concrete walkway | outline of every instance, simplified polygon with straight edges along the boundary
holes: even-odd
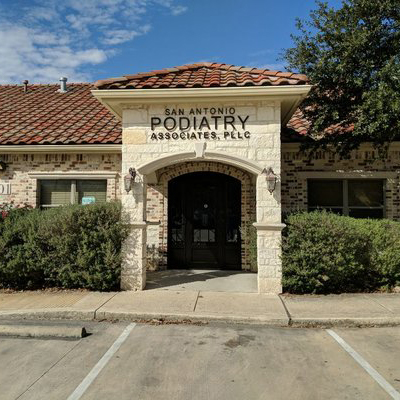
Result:
[[[189,269],[173,270],[169,269],[164,271],[148,272],[146,279],[146,289],[159,289],[180,291],[184,290],[199,291],[222,292],[253,293],[258,293],[257,277],[256,273],[241,271],[233,271],[209,269],[210,270],[202,269],[198,270],[194,269]]]
[[[283,296],[252,293],[238,293],[203,291],[182,291],[157,289],[140,292],[120,292],[108,293],[77,291],[0,293],[0,319],[69,319],[92,320],[125,320],[130,321],[160,319],[179,321],[186,320],[207,322],[212,321],[261,324],[277,326],[303,326],[318,327],[341,326],[389,326],[400,325],[400,294],[357,294],[321,296]]]

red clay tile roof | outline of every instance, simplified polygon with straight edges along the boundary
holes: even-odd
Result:
[[[194,88],[256,86],[301,85],[307,84],[308,80],[305,75],[262,69],[242,67],[218,63],[201,63],[191,64],[170,68],[120,77],[100,80],[93,84],[98,89],[142,89],[175,88]]]
[[[310,127],[310,123],[305,118],[301,110],[297,109],[287,124],[286,127],[287,128],[294,131],[296,133],[303,136],[307,135]]]
[[[68,93],[57,93],[59,85],[28,85],[28,90],[25,94],[21,85],[0,85],[0,145],[65,144],[121,144],[121,122],[112,114],[91,94],[92,84],[86,83],[77,83],[68,85]],[[305,136],[308,131],[308,124],[298,109],[286,127],[296,136]],[[186,70],[192,76],[203,68],[206,75],[214,68],[218,75],[219,69],[230,72],[229,66],[206,68],[196,64],[196,68],[188,66]],[[163,69],[160,74],[162,81],[169,75]],[[272,84],[278,84],[278,79],[288,80],[280,75]],[[239,66],[230,73],[237,77]],[[261,85],[262,80],[254,78]],[[225,64],[206,64],[220,66]],[[250,69],[252,75],[255,69]],[[155,77],[155,82],[160,78]],[[257,70],[272,72],[267,70]],[[147,74],[138,74],[142,76]]]
[[[297,109],[289,121],[286,125],[283,130],[286,137],[289,141],[295,141],[299,140],[310,139],[309,133],[311,124],[306,118],[301,110]],[[334,124],[336,125],[332,125],[324,131],[325,134],[340,133],[348,133],[352,132],[354,128],[354,124],[348,125]]]
[[[91,94],[92,84],[84,83],[78,84],[68,84],[68,93],[57,93],[59,85],[28,85],[28,90],[25,94],[21,85],[0,85],[0,145],[65,144],[121,144],[121,122],[112,114]]]

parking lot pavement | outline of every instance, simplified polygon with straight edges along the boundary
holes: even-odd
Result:
[[[75,341],[0,338],[0,399],[113,399],[262,399],[354,399],[373,400],[396,398],[400,389],[400,328],[333,329],[335,333],[375,370],[394,391],[391,397],[372,375],[357,362],[326,330],[260,327],[248,325],[153,325],[118,323],[91,323],[86,325],[91,336]]]
[[[336,329],[335,331],[357,352],[366,360],[370,360],[370,362],[377,371],[400,393],[400,329],[381,328],[379,329]]]
[[[66,399],[81,381],[83,375],[87,374],[112,344],[120,334],[126,324],[118,324],[84,323],[91,335],[79,340],[34,339],[0,338],[0,399]]]

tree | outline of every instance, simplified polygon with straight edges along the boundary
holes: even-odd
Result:
[[[343,0],[340,9],[331,8],[326,2],[317,1],[317,8],[310,13],[310,19],[306,21],[297,20],[298,35],[291,35],[295,46],[286,50],[284,56],[290,70],[296,70],[307,75],[313,87],[301,107],[305,117],[311,123],[310,134],[314,139],[311,147],[325,148],[332,144],[342,156],[346,156],[362,142],[370,141],[384,155],[390,142],[400,138],[400,0]]]

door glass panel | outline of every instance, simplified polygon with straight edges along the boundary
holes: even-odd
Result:
[[[195,190],[193,198],[193,213],[192,217],[193,229],[193,242],[198,243],[214,243],[216,239],[215,237],[216,225],[215,210],[217,189],[215,186],[210,186],[205,191],[203,185],[195,186]]]
[[[236,182],[231,182],[227,187],[227,193],[226,202],[227,206],[226,211],[226,243],[238,243],[240,240],[240,233],[239,228],[241,221],[241,213],[240,204],[237,200],[240,196],[240,184]]]
[[[184,218],[181,204],[178,202],[170,206],[171,210],[170,211],[170,219],[169,223],[171,224],[171,239],[173,243],[184,243]]]
[[[215,229],[194,229],[193,241],[196,243],[204,243],[211,242],[211,243],[215,242]]]
[[[175,243],[182,243],[183,241],[183,235],[182,228],[178,229],[176,229],[172,228],[172,241]]]
[[[239,233],[238,229],[229,229],[227,230],[227,234],[226,241],[229,243],[237,243],[239,239]]]

